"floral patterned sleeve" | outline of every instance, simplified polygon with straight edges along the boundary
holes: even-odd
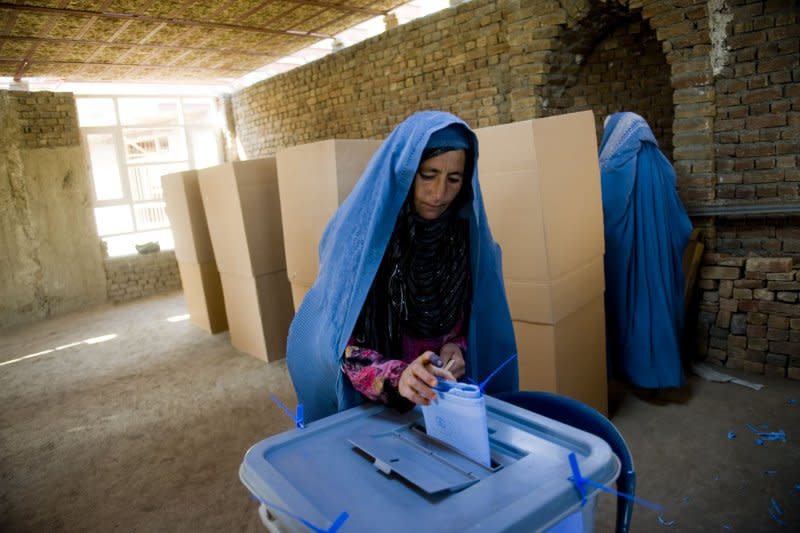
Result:
[[[397,391],[401,375],[409,364],[401,360],[383,358],[382,354],[370,348],[356,346],[351,344],[346,347],[342,364],[342,369],[353,385],[355,389],[369,399],[391,405],[397,404],[400,397]]]

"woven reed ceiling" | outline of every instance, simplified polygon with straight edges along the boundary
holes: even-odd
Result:
[[[376,16],[384,15],[408,0],[229,0],[207,1],[173,0],[21,0],[0,3],[0,75],[19,79],[27,77],[50,77],[73,81],[151,81],[229,83],[249,72]]]

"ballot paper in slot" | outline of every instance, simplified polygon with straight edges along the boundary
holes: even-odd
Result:
[[[422,407],[427,434],[458,450],[466,456],[487,467],[491,467],[491,461],[485,400],[479,386],[440,379],[436,387],[437,397],[430,405]]]

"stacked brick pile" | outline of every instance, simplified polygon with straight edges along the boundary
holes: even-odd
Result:
[[[80,144],[80,139],[75,101],[72,93],[36,92],[23,92],[13,91],[8,94],[15,99],[21,132],[22,148],[38,148],[68,146],[76,146]]]
[[[700,306],[696,350],[710,362],[759,374],[777,375],[800,381],[800,266],[795,266],[793,258],[738,257],[714,253],[704,255],[699,275]]]
[[[181,282],[176,260],[173,250],[143,255],[137,255],[105,259],[108,300],[117,303],[171,290],[181,289]]]

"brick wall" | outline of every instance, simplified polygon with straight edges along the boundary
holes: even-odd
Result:
[[[107,293],[110,301],[117,303],[167,291],[181,289],[181,283],[176,259],[173,251],[162,251],[162,252],[105,259],[105,264],[107,279]]]
[[[797,202],[800,195],[800,33],[796,3],[777,1],[764,2],[751,0],[744,2],[730,2],[737,5],[732,10],[733,19],[726,43],[731,55],[730,64],[722,68],[715,85],[717,93],[716,104],[715,138],[716,142],[715,160],[718,176],[715,192],[718,200],[731,202],[788,201]]]
[[[800,306],[797,299],[800,294],[800,269],[791,258],[747,258],[711,253],[704,255],[698,283],[700,299],[695,348],[698,354],[707,358],[709,362],[758,374],[785,376],[800,381]]]
[[[73,95],[69,93],[11,91],[8,94],[15,99],[19,119],[21,148],[46,148],[80,145],[80,136],[77,118],[77,112]]]

